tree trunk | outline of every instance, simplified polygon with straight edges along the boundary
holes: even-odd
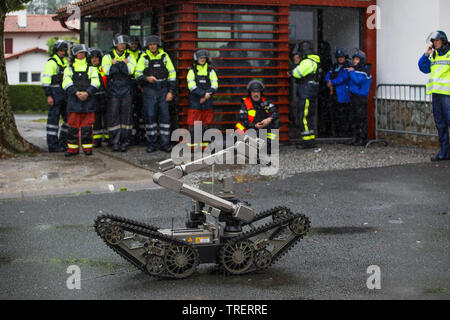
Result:
[[[0,4],[0,159],[25,154],[36,153],[40,151],[40,149],[26,141],[20,134],[17,128],[8,95],[8,83],[5,62],[3,40],[4,42],[4,26],[7,9],[5,1],[2,0]]]

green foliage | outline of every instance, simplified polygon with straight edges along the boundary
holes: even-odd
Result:
[[[27,9],[27,13],[30,14],[52,14],[56,13],[57,9],[67,5],[72,1],[70,0],[33,0],[28,4]]]
[[[49,56],[52,55],[53,51],[54,44],[55,44],[57,40],[66,40],[73,43],[79,43],[79,39],[68,36],[63,36],[61,37],[53,37],[48,40],[47,43],[48,48],[47,53]]]
[[[31,2],[31,0],[6,0],[7,13],[8,12],[16,11],[24,9],[29,2]]]
[[[48,108],[47,101],[42,86],[38,85],[9,85],[9,97],[11,105],[13,112],[21,112],[42,113],[46,113]]]

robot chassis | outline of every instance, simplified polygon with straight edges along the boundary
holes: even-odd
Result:
[[[232,191],[232,177],[223,179],[223,189],[219,196],[215,195],[185,184],[181,180],[184,176],[207,167],[218,159],[238,153],[248,158],[250,154],[262,148],[264,141],[247,136],[242,140],[237,142],[232,146],[206,157],[189,163],[176,166],[171,158],[158,164],[160,171],[153,176],[154,182],[163,187],[192,198],[193,204],[192,209],[187,211],[186,228],[170,229],[162,229],[140,222],[121,217],[110,215],[99,216],[95,222],[95,229],[97,233],[111,249],[142,271],[152,276],[181,279],[192,275],[199,264],[214,263],[226,274],[238,275],[265,269],[277,261],[302,238],[306,235],[310,227],[310,220],[304,214],[292,213],[287,207],[277,207],[255,214],[250,205],[235,198]],[[213,222],[207,221],[206,216],[212,217]]]

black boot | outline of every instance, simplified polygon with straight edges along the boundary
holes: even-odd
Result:
[[[100,139],[95,139],[94,142],[94,148],[98,148],[102,146],[102,140]]]

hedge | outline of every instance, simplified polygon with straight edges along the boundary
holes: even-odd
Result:
[[[44,93],[43,89],[41,85],[9,85],[9,96],[13,112],[41,113],[47,113],[48,109],[47,100]]]

